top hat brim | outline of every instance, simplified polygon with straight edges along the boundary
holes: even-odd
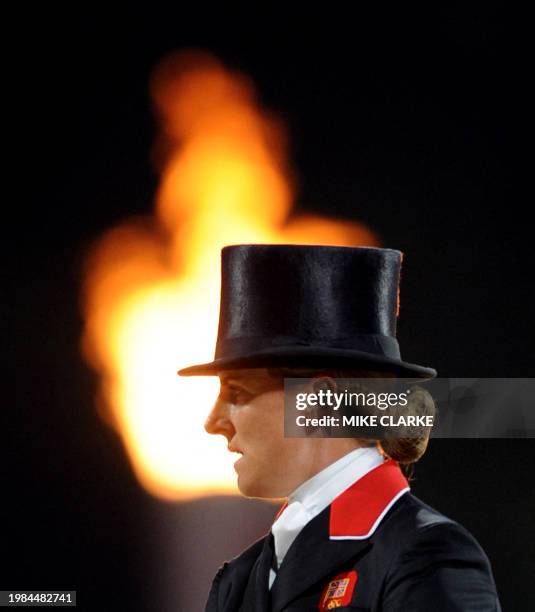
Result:
[[[322,368],[353,370],[364,369],[392,374],[406,378],[431,379],[437,376],[436,369],[358,350],[321,347],[299,347],[291,346],[285,347],[279,346],[275,348],[264,349],[243,356],[225,357],[218,358],[206,363],[190,366],[179,370],[178,374],[182,376],[214,376],[221,371],[233,369],[264,367]]]

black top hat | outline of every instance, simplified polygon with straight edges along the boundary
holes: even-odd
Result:
[[[402,376],[426,379],[436,377],[435,369],[405,362],[401,358],[396,333],[400,273],[402,252],[390,249],[355,247],[253,244],[228,246],[222,249],[222,280],[219,327],[214,361],[178,370],[180,375],[215,375],[219,371],[228,369],[279,366],[304,368],[361,369],[392,373]]]

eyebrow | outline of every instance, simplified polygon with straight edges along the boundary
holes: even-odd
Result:
[[[263,389],[266,385],[266,381],[260,381],[253,376],[245,374],[241,375],[230,375],[226,378],[220,379],[221,385],[224,386],[229,386],[234,384],[239,386],[251,392],[256,391],[259,387]],[[266,387],[271,387],[268,383]]]
[[[229,380],[240,380],[247,379],[251,378],[251,371],[237,370],[229,370],[225,371],[222,371],[219,376],[224,379]],[[253,374],[254,376],[254,369]]]
[[[236,383],[238,384],[247,379],[243,376],[239,377],[234,376],[230,376],[225,378],[226,377],[220,378],[220,380],[221,384],[226,385]]]

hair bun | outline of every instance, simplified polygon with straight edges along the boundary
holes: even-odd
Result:
[[[379,450],[388,457],[402,464],[410,464],[414,463],[420,459],[427,449],[430,433],[430,427],[406,427],[403,435],[399,435],[399,437],[389,437],[378,441]],[[403,414],[422,416],[427,415],[435,415],[436,409],[434,401],[430,393],[422,387],[413,387],[407,407],[403,408]]]
[[[396,461],[403,464],[409,464],[418,461],[425,452],[428,444],[429,436],[424,436],[416,438],[390,438],[379,441],[378,444],[383,454]]]

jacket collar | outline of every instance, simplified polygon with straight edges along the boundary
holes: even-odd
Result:
[[[398,463],[392,460],[388,460],[371,470],[347,489],[333,501],[331,505],[329,527],[329,536],[331,540],[350,539],[365,539],[371,536],[376,529],[387,512],[402,495],[410,490],[408,482],[399,467]]]
[[[364,539],[371,536],[376,529],[387,512],[402,495],[410,490],[408,482],[399,467],[398,463],[392,460],[388,460],[371,470],[332,501],[329,526],[329,539]],[[275,515],[275,521],[280,517],[288,505],[286,500]]]
[[[338,496],[333,502],[303,528],[289,549],[280,567],[271,591],[273,612],[278,612],[308,588],[327,576],[332,575],[350,559],[356,560],[359,556],[364,555],[372,546],[370,538],[388,511],[403,494],[409,490],[408,484],[396,461],[389,460],[373,469]]]

